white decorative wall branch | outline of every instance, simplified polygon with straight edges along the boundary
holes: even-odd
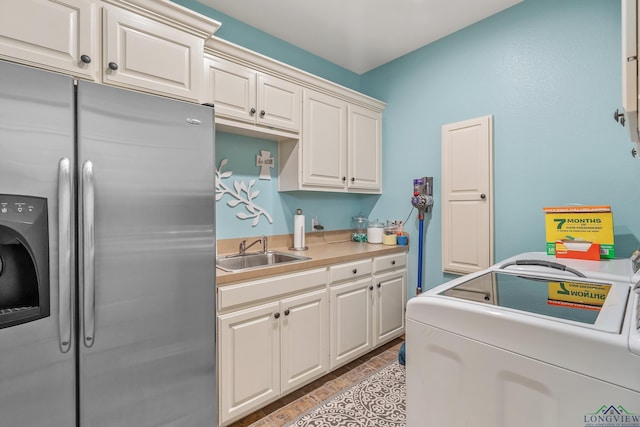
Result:
[[[248,219],[253,219],[252,226],[256,226],[259,222],[261,216],[265,217],[269,223],[273,222],[271,215],[252,201],[260,195],[260,190],[252,190],[255,183],[254,179],[250,180],[248,184],[243,181],[233,180],[233,189],[223,183],[223,179],[229,179],[232,175],[232,171],[223,172],[223,167],[228,163],[228,159],[223,159],[216,170],[215,175],[215,179],[216,201],[221,200],[226,193],[235,200],[227,201],[227,205],[233,208],[241,204],[243,204],[247,212],[240,212],[236,214],[236,217],[243,220]]]

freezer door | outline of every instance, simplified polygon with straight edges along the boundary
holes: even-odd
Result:
[[[215,337],[214,133],[212,108],[186,103],[85,82],[78,82],[79,213],[80,315],[80,427],[139,427],[152,426],[191,427],[214,426],[216,422]]]
[[[72,348],[71,335],[72,275],[71,271],[72,233],[72,210],[71,178],[74,149],[73,82],[70,78],[0,61],[0,193],[45,198],[48,206],[48,236],[43,240],[48,243],[49,292],[50,312],[48,316],[15,326],[0,329],[0,424],[4,426],[62,427],[75,426],[75,353]],[[0,286],[10,275],[19,273],[11,270],[12,265],[7,262],[0,273]],[[19,208],[5,205],[5,215],[0,208],[0,222],[14,207],[13,217],[20,215]],[[68,170],[59,170],[60,159],[70,159]],[[63,242],[58,241],[59,231],[63,234]],[[59,229],[58,222],[64,219],[63,227]],[[64,200],[59,205],[58,197]],[[57,250],[63,244],[62,251]]]

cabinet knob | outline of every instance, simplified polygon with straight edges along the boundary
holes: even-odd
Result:
[[[91,62],[91,57],[87,55],[81,55],[81,57],[80,58],[83,63],[88,64]]]
[[[343,183],[344,182],[346,181],[346,177],[343,176],[342,179]]]
[[[267,114],[266,113],[265,110],[261,110],[260,112],[260,116],[263,117]]]
[[[255,108],[251,108],[250,110],[250,114],[252,115],[256,113],[256,109]]]
[[[483,192],[480,196],[480,197],[482,200],[486,199],[486,196]]]
[[[353,275],[354,274],[356,274],[358,270],[355,268],[352,270]]]
[[[277,312],[274,314],[274,318],[278,319],[280,317],[280,313],[278,312]]]
[[[114,70],[112,71],[116,71],[118,68],[118,67],[117,63],[113,62],[109,62],[108,65],[109,69]]]
[[[392,265],[395,265],[396,263],[395,259],[394,261],[393,259],[391,262]]]
[[[373,290],[373,286],[369,286],[369,290]]]
[[[377,288],[381,288],[381,283],[378,283],[377,286]]]
[[[288,309],[287,308],[284,312],[284,315],[287,316],[290,314],[290,310]]]
[[[351,180],[353,182],[355,182],[355,177],[352,177]]]

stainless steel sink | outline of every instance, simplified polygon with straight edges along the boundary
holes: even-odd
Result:
[[[265,253],[255,253],[240,255],[232,255],[216,257],[216,267],[228,272],[236,272],[251,269],[301,261],[308,260],[312,258],[292,254],[274,251],[270,251]]]

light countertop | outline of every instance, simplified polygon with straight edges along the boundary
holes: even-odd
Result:
[[[321,232],[308,233],[306,237],[307,250],[301,251],[290,250],[292,235],[268,236],[269,245],[268,249],[307,257],[311,259],[237,272],[226,272],[220,269],[216,269],[216,285],[219,286],[282,274],[321,267],[326,267],[332,264],[347,262],[370,257],[406,252],[408,251],[408,246],[401,246],[352,242],[348,240],[351,232],[347,231],[327,232],[323,236]],[[229,239],[222,241],[218,241],[218,255],[237,253],[237,248],[241,239]],[[247,238],[248,244],[261,236]],[[261,250],[261,245],[257,244],[252,249]]]

